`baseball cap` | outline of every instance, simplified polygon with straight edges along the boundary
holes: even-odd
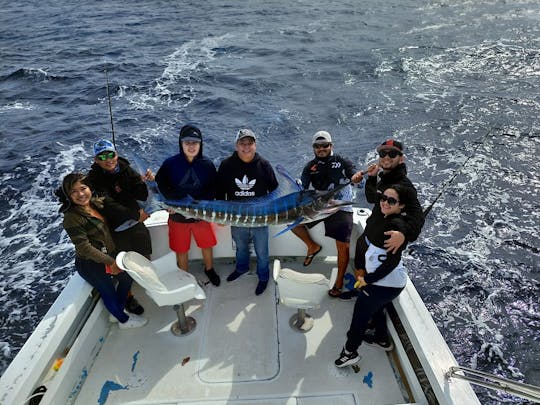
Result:
[[[313,137],[312,144],[327,143],[332,143],[332,139],[330,134],[326,131],[319,131],[315,133]]]
[[[236,137],[235,142],[237,142],[242,139],[248,137],[254,138],[253,139],[255,142],[257,138],[254,133],[249,129],[240,129],[237,134]]]
[[[195,141],[202,142],[202,134],[200,130],[196,126],[192,125],[184,125],[181,129],[179,135],[179,142],[186,141]]]
[[[376,148],[377,152],[381,151],[382,150],[393,150],[391,149],[398,150],[399,152],[403,152],[403,146],[402,142],[392,139],[391,139],[384,141],[384,142]]]
[[[115,152],[116,150],[112,142],[102,139],[94,143],[93,149],[94,155],[95,156],[96,156],[104,152],[110,151]]]

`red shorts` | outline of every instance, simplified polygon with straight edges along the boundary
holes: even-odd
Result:
[[[191,237],[192,233],[198,247],[202,249],[214,247],[217,243],[217,242],[214,230],[212,224],[202,221],[187,223],[176,222],[169,219],[168,221],[169,233],[169,245],[171,250],[178,253],[185,253],[189,251],[191,242]]]

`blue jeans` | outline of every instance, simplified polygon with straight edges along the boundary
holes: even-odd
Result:
[[[379,331],[386,329],[385,318],[383,310],[386,304],[390,303],[394,299],[400,294],[403,288],[396,288],[386,287],[370,284],[365,286],[358,292],[358,296],[355,305],[352,319],[350,327],[347,333],[347,340],[345,346],[346,350],[352,352],[356,351],[362,342],[364,334],[370,319],[373,319],[375,329]]]
[[[80,276],[97,290],[103,300],[105,306],[111,314],[117,318],[119,322],[124,323],[130,318],[124,311],[125,304],[127,299],[128,293],[131,287],[132,279],[126,272],[122,272],[115,276],[106,273],[104,264],[76,257],[75,262],[75,267]],[[114,280],[118,281],[118,286],[115,288]]]
[[[269,249],[268,245],[269,235],[269,231],[268,227],[237,227],[231,226],[231,235],[236,245],[236,271],[243,273],[247,272],[249,269],[249,263],[250,257],[249,244],[250,240],[253,240],[257,261],[257,274],[260,281],[269,281]]]

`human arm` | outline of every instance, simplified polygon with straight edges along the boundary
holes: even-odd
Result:
[[[115,229],[126,221],[130,220],[141,221],[141,209],[136,209],[133,207],[129,207],[118,202],[112,198],[108,197],[103,197],[103,207],[99,210],[106,219],[108,224],[111,229]]]
[[[368,178],[365,185],[365,192],[366,200],[370,203],[375,204],[379,202],[379,193],[377,189],[377,179],[378,167],[376,164],[377,169],[368,170],[367,175],[368,173]]]
[[[89,218],[77,213],[66,213],[64,217],[63,225],[66,232],[74,245],[78,256],[87,259],[100,263],[110,265],[114,263],[115,259],[107,254],[105,241],[101,237],[108,230],[103,222],[96,218]]]
[[[123,192],[130,196],[130,197],[140,201],[146,201],[148,197],[148,189],[141,175],[137,172],[129,165],[126,170],[126,183],[125,185],[126,189],[121,191]]]
[[[212,161],[208,159],[206,169],[207,177],[205,182],[203,186],[204,190],[204,199],[209,200],[213,200],[216,198],[218,183],[218,178],[217,171]]]
[[[224,164],[224,162],[221,162],[217,171],[217,178],[220,181],[216,181],[215,186],[215,199],[218,200],[225,200],[226,198],[226,168]]]
[[[356,243],[354,261],[354,268],[357,269],[365,269],[365,254],[368,248],[368,246],[365,240],[366,236],[363,234],[357,239]]]
[[[384,247],[386,251],[395,254],[399,248],[405,241],[405,235],[400,231],[391,230],[383,233],[389,237],[384,241]]]
[[[405,232],[405,236],[408,242],[412,242],[416,240],[420,234],[420,233],[425,222],[425,219],[422,207],[419,202],[417,196],[416,191],[413,187],[414,194],[414,198],[411,198],[412,202],[408,204],[405,208],[405,214],[404,218],[406,225]]]
[[[270,163],[268,161],[267,165],[267,169],[266,167],[267,172],[268,192],[271,192],[278,188],[279,184],[276,177],[275,173]]]
[[[401,261],[402,253],[406,246],[406,242],[397,249],[396,253],[388,252],[378,257],[380,263],[374,272],[370,273],[365,276],[365,281],[370,284],[383,278],[390,274],[399,263]],[[380,230],[385,234],[386,234],[388,230],[396,229],[401,230],[406,226],[402,217],[394,217],[396,218],[385,219],[384,228]]]
[[[310,180],[309,169],[311,165],[308,163],[309,164],[305,166],[302,171],[300,179],[302,188],[305,190],[309,189],[310,184]]]
[[[170,179],[169,174],[169,170],[168,165],[166,160],[158,170],[155,176],[155,181],[161,194],[167,199],[174,199],[173,192],[173,188]]]

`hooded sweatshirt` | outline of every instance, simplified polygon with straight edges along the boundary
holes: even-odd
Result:
[[[183,152],[180,143],[180,153],[166,159],[161,166],[156,174],[155,179],[160,191],[166,199],[173,200],[178,200],[190,196],[195,199],[204,200],[211,200],[215,199],[215,191],[217,179],[216,168],[211,160],[203,156],[202,152],[203,148],[202,139],[199,153],[192,162],[188,161]],[[194,222],[198,220],[188,219],[180,214],[173,214],[169,217],[174,221],[179,222]]]

